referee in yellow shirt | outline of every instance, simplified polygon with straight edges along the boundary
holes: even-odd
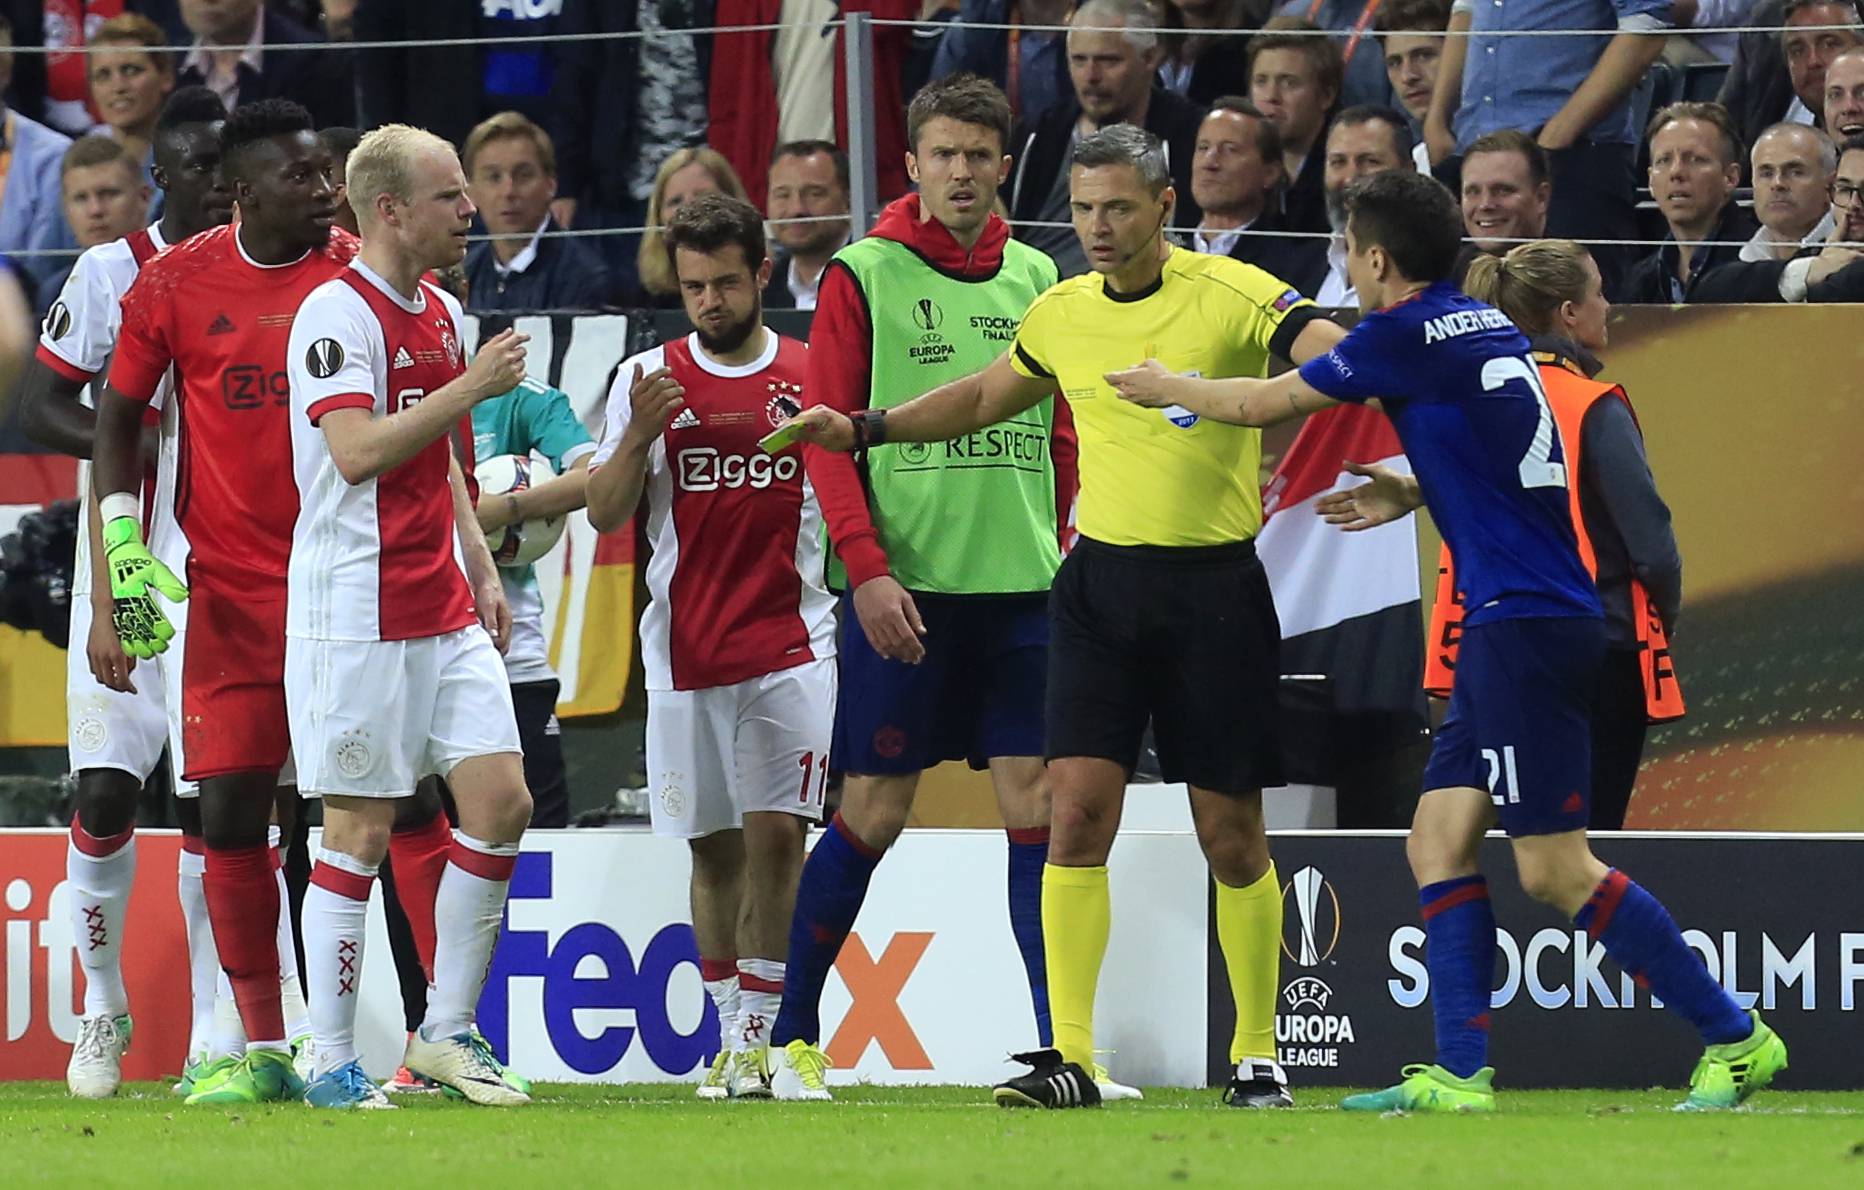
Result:
[[[1284,781],[1276,723],[1280,632],[1270,590],[1252,542],[1261,525],[1259,430],[1215,422],[1179,409],[1152,410],[1121,401],[1103,377],[1149,358],[1206,378],[1262,377],[1272,355],[1300,363],[1327,352],[1344,334],[1287,284],[1246,263],[1176,248],[1164,234],[1175,198],[1161,141],[1132,125],[1115,125],[1076,142],[1069,172],[1073,222],[1093,271],[1051,287],[1029,307],[1010,350],[982,371],[895,407],[846,417],[822,406],[799,417],[804,437],[831,450],[883,449],[892,443],[944,441],[1012,417],[1060,389],[1072,406],[1079,439],[1078,543],[1054,581],[1045,731],[1053,822],[1041,904],[1056,1048],[1020,1056],[1034,1069],[995,1088],[1000,1104],[1074,1108],[1100,1102],[1092,1076],[1092,1006],[1111,922],[1107,861],[1148,720],[1165,780],[1188,783],[1196,830],[1216,883],[1217,929],[1238,1014],[1226,1103],[1244,1107],[1289,1106],[1291,1102],[1275,1053],[1274,1020],[1281,927],[1281,894],[1263,826],[1261,788]]]

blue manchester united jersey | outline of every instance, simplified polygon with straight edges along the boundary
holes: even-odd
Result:
[[[1332,351],[1301,366],[1301,378],[1328,398],[1358,402],[1378,397],[1393,422],[1431,515],[1451,551],[1466,603],[1465,625],[1527,617],[1600,617],[1595,586],[1578,555],[1567,490],[1568,477],[1562,442],[1526,339],[1502,312],[1468,297],[1448,283],[1438,283],[1406,301],[1368,315]]]

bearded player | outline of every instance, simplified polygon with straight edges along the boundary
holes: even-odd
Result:
[[[107,567],[92,565],[92,531],[78,538],[66,685],[70,765],[77,778],[76,805],[67,858],[68,908],[84,979],[84,1012],[66,1075],[75,1096],[99,1099],[115,1093],[133,1029],[120,965],[127,906],[136,864],[134,832],[138,796],[160,761],[170,736],[163,684],[153,664],[137,672],[115,637]],[[24,387],[22,422],[40,443],[85,461],[92,455],[95,420],[89,389],[117,343],[121,299],[145,263],[168,245],[229,221],[233,199],[220,174],[220,129],[227,113],[219,98],[205,87],[188,87],[170,97],[157,120],[153,142],[155,180],[165,196],[163,218],[140,232],[85,251],[48,314]],[[200,826],[194,786],[177,781],[177,813],[184,835],[179,888],[186,921],[194,999],[190,1060],[206,1045],[219,969],[201,895]],[[170,416],[165,383],[149,408],[168,474],[151,486],[151,471],[141,478],[152,543],[172,563],[184,546],[172,523],[173,433],[160,434],[160,421]],[[80,519],[88,524],[95,515],[88,467],[80,465]]]
[[[356,240],[330,229],[335,206],[326,154],[303,107],[272,99],[236,109],[221,132],[222,167],[239,209],[239,222],[194,237],[148,263],[124,297],[121,335],[97,414],[94,474],[121,640],[127,653],[148,658],[167,649],[173,630],[157,597],[190,600],[184,643],[162,657],[163,681],[180,686],[179,772],[198,784],[205,855],[203,886],[212,932],[245,1035],[243,1054],[197,1081],[188,1103],[236,1103],[296,1098],[304,1085],[292,1069],[280,999],[279,892],[267,839],[275,788],[289,749],[283,685],[285,572],[298,499],[291,479],[284,356],[292,317],[305,294],[346,267]],[[135,494],[140,478],[140,429],[145,409],[172,366],[179,423],[174,522],[189,543],[185,586],[144,544]]]
[[[357,1060],[354,1033],[368,899],[394,827],[397,801],[413,800],[418,779],[432,772],[446,779],[458,806],[459,825],[437,897],[434,978],[425,1021],[408,1040],[405,1066],[482,1104],[526,1104],[473,1026],[521,837],[531,813],[514,710],[497,644],[510,630],[499,575],[477,525],[448,437],[476,403],[509,391],[524,376],[524,336],[505,330],[463,366],[460,305],[422,275],[461,260],[474,209],[453,147],[429,132],[391,124],[366,135],[347,160],[347,183],[363,240],[356,261],[307,297],[292,326],[289,350],[292,452],[299,507],[290,560],[285,681],[292,740],[303,787],[323,797],[325,829],[304,908],[306,966],[319,1059],[305,1101],[332,1108],[392,1106]]]
[[[698,1094],[704,1098],[770,1098],[769,1034],[784,992],[785,952],[809,823],[820,818],[826,786],[836,690],[833,600],[823,585],[822,522],[796,446],[767,455],[758,440],[799,408],[807,348],[761,325],[761,292],[771,273],[761,215],[741,199],[711,193],[684,204],[665,233],[693,334],[623,362],[610,395],[606,429],[587,488],[590,521],[603,532],[625,524],[647,492],[651,600],[640,626],[648,692],[647,760],[654,831],[690,843],[693,924],[705,986],[719,1014],[722,1048]]]

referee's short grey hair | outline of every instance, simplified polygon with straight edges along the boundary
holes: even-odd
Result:
[[[1079,140],[1072,149],[1071,165],[1092,168],[1111,165],[1130,165],[1135,169],[1141,180],[1155,196],[1172,183],[1164,144],[1155,134],[1134,125],[1123,123],[1105,127]]]
[[[1074,28],[1121,27],[1125,38],[1142,55],[1154,49],[1159,45],[1158,28],[1161,22],[1161,13],[1152,0],[1083,0],[1068,23]]]

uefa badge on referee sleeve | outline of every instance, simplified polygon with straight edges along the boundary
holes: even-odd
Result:
[[[1161,415],[1169,422],[1180,429],[1189,429],[1196,425],[1200,419],[1198,414],[1179,405],[1174,404],[1160,409]],[[1191,370],[1184,373],[1187,377],[1201,378],[1201,371]]]

